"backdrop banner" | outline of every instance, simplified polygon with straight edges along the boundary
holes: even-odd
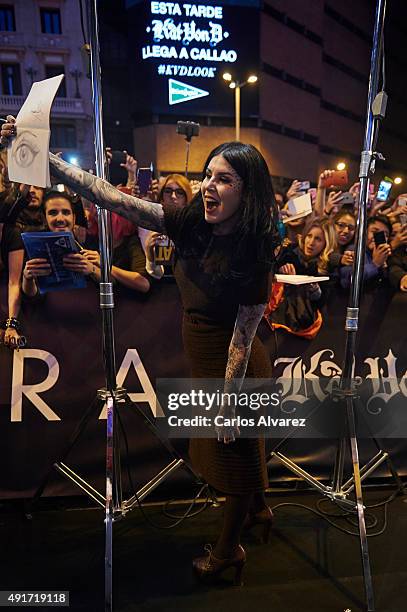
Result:
[[[0,420],[3,464],[0,473],[0,498],[28,497],[32,494],[54,461],[60,457],[74,429],[104,383],[101,322],[98,288],[90,282],[86,289],[51,293],[23,304],[21,318],[28,341],[27,347],[15,353],[0,346]],[[182,348],[181,327],[182,312],[178,290],[172,280],[162,280],[145,297],[126,290],[115,291],[115,316],[117,383],[126,388],[134,404],[119,410],[130,448],[128,459],[134,485],[139,488],[170,461],[169,454],[147,426],[141,412],[154,416],[160,408],[156,403],[155,385],[158,378],[185,378],[189,376],[188,362]],[[382,289],[364,295],[357,354],[356,374],[372,382],[372,393],[380,403],[379,410],[387,411],[393,398],[407,395],[407,363],[405,315],[407,306],[407,295]],[[307,340],[279,331],[274,333],[264,321],[258,331],[274,363],[274,376],[285,378],[284,394],[305,398],[308,385],[319,385],[319,378],[339,376],[344,347],[344,324],[347,295],[334,293],[324,309],[322,329],[314,340]],[[91,416],[89,424],[67,460],[68,465],[103,492],[105,461],[105,421],[103,407]],[[292,438],[280,450],[318,477],[329,479],[334,461],[335,441],[298,439]],[[389,451],[400,475],[406,476],[407,439],[379,440],[381,447]],[[45,493],[49,496],[79,494],[80,490],[55,472]],[[273,459],[269,464],[270,482],[289,481],[295,477]],[[360,440],[361,465],[375,454],[376,448],[371,440]],[[180,470],[171,477],[177,485],[189,479],[185,470]],[[187,440],[171,440],[178,452],[186,454]],[[3,280],[0,290],[1,303],[5,305],[7,291]],[[375,476],[389,475],[384,464]],[[267,440],[268,447],[273,448],[274,440]]]

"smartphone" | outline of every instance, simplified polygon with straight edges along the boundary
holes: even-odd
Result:
[[[380,182],[376,199],[383,202],[387,200],[389,197],[390,191],[392,187],[392,181],[385,179]]]
[[[334,171],[334,172],[331,177],[329,177],[324,180],[324,184],[326,187],[335,186],[340,186],[347,185],[349,181],[348,180],[348,174],[346,170],[342,171]]]
[[[146,195],[150,189],[152,181],[152,168],[151,167],[147,168],[139,168],[137,174],[137,184],[140,191],[140,195]]]
[[[340,201],[341,206],[348,205],[352,205],[352,207],[355,203],[355,200],[353,195],[350,192],[346,191],[348,192],[343,192]]]
[[[397,207],[407,206],[407,198],[403,197],[399,197],[397,201]]]
[[[110,165],[115,166],[119,166],[120,168],[120,164],[125,163],[126,159],[126,155],[123,151],[115,150],[111,152],[111,158]]]
[[[405,213],[399,215],[399,219],[402,226],[403,227],[407,225],[407,214],[403,214]]]
[[[383,231],[378,231],[374,232],[373,236],[374,240],[376,246],[379,246],[381,244],[386,244],[387,242],[387,237],[385,231],[381,230]]]
[[[301,181],[298,190],[301,191],[307,192],[310,188],[310,182],[308,181]]]

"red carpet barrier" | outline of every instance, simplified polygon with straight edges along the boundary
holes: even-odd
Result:
[[[24,305],[21,318],[28,341],[27,348],[13,354],[4,347],[0,347],[0,424],[2,435],[2,466],[0,472],[0,497],[25,497],[33,492],[54,459],[58,458],[82,415],[104,383],[100,314],[97,287],[90,283],[87,289],[51,294]],[[155,401],[155,378],[188,377],[188,364],[182,348],[181,329],[181,310],[177,288],[172,282],[162,281],[154,287],[149,295],[141,297],[125,290],[116,292],[115,326],[118,382],[125,387],[142,409],[150,413]],[[405,391],[407,360],[405,324],[407,305],[407,295],[383,290],[366,294],[363,303],[358,353],[357,373],[376,382],[378,392],[388,394]],[[273,334],[265,323],[261,325],[260,334],[274,360],[276,375],[294,378],[335,375],[339,372],[343,351],[346,295],[332,295],[325,309],[323,326],[316,339],[309,341],[280,332]],[[167,463],[168,455],[145,425],[137,409],[124,409],[121,414],[128,437],[133,478],[137,486],[145,482]],[[95,413],[89,426],[72,453],[67,463],[104,492],[105,420]],[[299,460],[317,476],[328,477],[332,466],[334,444],[326,440],[291,440],[283,449],[293,460]],[[392,456],[401,475],[406,475],[407,439],[382,441]],[[80,492],[62,477],[54,475],[46,495],[74,494]],[[269,468],[271,481],[293,478],[284,468],[273,461]],[[362,462],[373,454],[373,445],[366,440],[361,443]],[[6,303],[6,286],[0,287],[2,305]],[[179,481],[187,478],[181,469],[173,478]],[[179,440],[174,443],[183,453],[187,444]],[[404,379],[404,387],[396,379]]]

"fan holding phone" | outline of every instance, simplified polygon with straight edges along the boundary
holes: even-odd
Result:
[[[383,215],[376,215],[368,219],[366,248],[363,277],[364,282],[371,284],[381,280],[387,276],[387,261],[392,252],[389,242],[392,229],[389,219]],[[352,266],[343,266],[339,271],[340,283],[343,288],[349,288],[351,282]]]

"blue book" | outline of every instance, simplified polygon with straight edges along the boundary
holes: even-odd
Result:
[[[40,258],[47,259],[51,266],[51,274],[48,276],[40,276],[36,278],[40,293],[43,294],[49,291],[56,291],[82,288],[86,287],[86,281],[84,275],[67,270],[63,265],[63,259],[66,255],[79,252],[73,236],[71,232],[25,232],[21,234],[27,254],[29,259]]]

